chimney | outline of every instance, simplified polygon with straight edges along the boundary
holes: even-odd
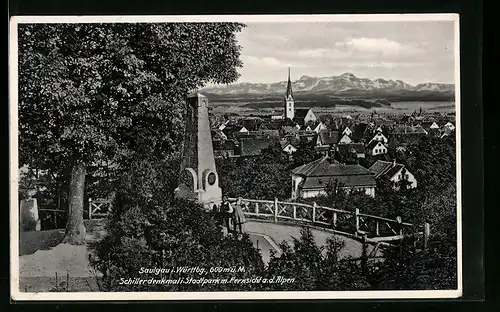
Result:
[[[335,147],[333,145],[328,151],[328,162],[331,164],[335,163],[334,162],[335,151]]]

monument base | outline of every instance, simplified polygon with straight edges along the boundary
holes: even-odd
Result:
[[[222,190],[219,188],[212,188],[208,191],[199,190],[195,191],[191,191],[183,187],[179,187],[175,190],[174,194],[176,198],[181,198],[195,201],[203,205],[204,208],[208,210],[213,208],[214,204],[218,206],[222,203]]]

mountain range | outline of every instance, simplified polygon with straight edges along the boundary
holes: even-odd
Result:
[[[298,80],[292,81],[292,86],[294,93],[325,93],[338,95],[359,94],[398,93],[406,93],[417,94],[421,92],[427,94],[431,93],[440,94],[454,94],[455,88],[454,84],[432,83],[424,83],[416,85],[411,85],[401,80],[387,80],[380,78],[372,80],[367,78],[359,78],[351,73],[345,73],[339,76],[323,77],[313,77],[305,75]],[[227,85],[222,85],[207,87],[199,91],[220,96],[229,95],[255,95],[282,94],[286,91],[287,81],[281,81],[274,83],[238,83]]]

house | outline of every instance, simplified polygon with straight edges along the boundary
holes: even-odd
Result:
[[[302,142],[311,142],[317,140],[318,135],[316,132],[304,131],[300,131],[298,134],[299,140]]]
[[[338,131],[323,131],[319,133],[318,133],[316,146],[332,146],[338,144],[340,140],[340,132]]]
[[[438,130],[440,129],[439,125],[435,122],[431,121],[426,121],[428,122],[422,122],[421,125],[426,131]]]
[[[366,123],[359,123],[355,128],[354,133],[349,137],[355,142],[363,142],[363,141],[368,139],[370,135],[370,128],[368,124]]]
[[[344,135],[351,136],[352,134],[352,133],[351,129],[347,126],[346,126],[343,131],[342,134]]]
[[[218,140],[223,141],[228,139],[224,132],[218,129],[212,129],[211,132],[212,140]]]
[[[407,134],[392,134],[389,136],[389,140],[387,146],[391,149],[398,151],[405,151],[409,145],[417,145],[422,137],[421,135],[417,134],[409,133],[405,133]]]
[[[451,131],[455,130],[455,126],[450,122],[447,123],[442,127],[447,128]]]
[[[307,125],[303,125],[302,127],[301,125],[300,131],[312,131],[311,126]]]
[[[318,133],[321,131],[323,131],[328,130],[327,126],[322,122],[321,121],[317,121],[315,122],[310,124],[310,129],[315,132]]]
[[[282,121],[280,120],[278,123],[277,121],[265,122],[261,123],[258,129],[258,131],[265,130],[277,130],[279,131],[283,125]]]
[[[282,128],[281,126],[281,131],[280,131],[282,135],[290,135],[297,134],[299,131],[300,130],[293,126],[283,126]]]
[[[223,130],[225,129],[229,122],[229,120],[227,120],[223,122],[218,126],[218,129],[222,131]]]
[[[283,151],[291,155],[297,151],[297,148],[290,143],[291,142],[284,141],[280,141],[280,144]]]
[[[374,140],[373,139],[366,147],[366,153],[372,156],[380,155],[385,154],[387,153],[387,149],[382,142],[381,142]]]
[[[415,120],[413,116],[409,116],[405,115],[402,118],[401,116],[400,122],[405,123],[411,123],[415,121]]]
[[[280,120],[284,119],[284,116],[282,115],[272,115],[271,118],[271,120]]]
[[[337,152],[339,153],[342,158],[347,158],[348,154],[356,154],[357,158],[365,158],[365,148],[363,144],[361,143],[353,143],[349,144],[339,144],[337,147]]]
[[[355,190],[361,190],[366,194],[373,197],[375,196],[375,185],[376,187],[375,175],[367,169],[357,164],[343,164],[335,160],[329,154],[319,159],[298,167],[291,171],[292,187],[292,199],[316,197],[325,193],[325,188],[330,181],[335,181],[339,182],[342,188],[348,192]]]
[[[398,125],[392,128],[391,135],[410,134],[417,136],[424,136],[428,134],[426,130],[420,125],[413,126],[403,125]]]
[[[340,138],[339,144],[348,144],[352,143],[352,141],[349,136],[350,135],[344,134],[343,135],[341,139]]]
[[[403,180],[409,181],[408,188],[413,188],[417,187],[417,181],[414,176],[410,171],[406,169],[404,165],[395,163],[395,160],[392,162],[378,160],[368,169],[375,174],[375,178],[384,178],[389,180],[394,183],[394,188],[397,189],[398,187],[397,183]]]
[[[379,132],[377,132],[374,137],[370,140],[368,144],[369,144],[373,141],[382,142],[384,145],[387,144],[388,140],[383,134],[381,131]]]
[[[214,141],[213,142],[213,149],[214,157],[217,158],[235,157],[236,146],[235,142],[231,140],[227,140],[223,141],[216,140]]]
[[[307,123],[311,122],[316,122],[317,118],[313,112],[310,108],[306,108],[308,109],[295,109],[294,117],[293,121],[301,125],[309,124]]]
[[[279,138],[280,134],[278,130],[258,130],[256,131],[252,131],[247,133],[249,134],[257,136],[255,137],[266,138]]]
[[[272,144],[276,143],[278,141],[276,140],[264,139],[244,138],[240,138],[239,141],[239,155],[242,157],[247,157],[256,156],[260,155],[262,150],[266,149]]]
[[[244,127],[240,125],[226,125],[224,129],[222,131],[225,135],[227,138],[231,138],[235,137],[235,133],[248,133],[249,131]]]

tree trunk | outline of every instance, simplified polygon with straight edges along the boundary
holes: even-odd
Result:
[[[72,169],[69,188],[69,207],[67,215],[67,220],[65,237],[63,242],[75,245],[85,244],[85,237],[86,233],[83,221],[84,191],[86,168],[84,164],[76,164]]]

